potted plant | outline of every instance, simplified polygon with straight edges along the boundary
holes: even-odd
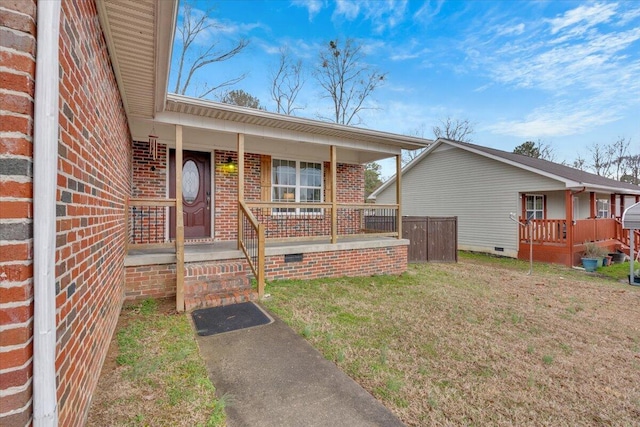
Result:
[[[588,272],[593,272],[600,266],[602,266],[603,258],[603,249],[598,246],[592,242],[585,242],[585,250],[582,259],[584,269]]]

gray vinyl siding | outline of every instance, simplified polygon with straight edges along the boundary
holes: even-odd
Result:
[[[542,194],[564,189],[563,183],[460,149],[444,145],[422,159],[420,163],[404,173],[402,177],[402,214],[421,216],[458,216],[458,245],[462,249],[476,250],[512,256],[517,256],[517,243],[518,235],[517,224],[509,219],[510,212],[520,214],[520,192]],[[395,203],[395,185],[391,185],[380,193],[376,199],[376,203]],[[562,214],[559,218],[564,218],[564,202],[562,194],[560,198]],[[504,252],[495,252],[496,247],[504,248]],[[554,194],[552,200],[556,203]]]

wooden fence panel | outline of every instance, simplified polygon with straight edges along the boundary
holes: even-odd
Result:
[[[402,224],[403,238],[410,240],[410,244],[408,248],[408,262],[457,262],[457,217],[427,217],[405,216]]]
[[[427,241],[428,245],[427,258],[428,262],[457,262],[457,217],[427,217]]]
[[[427,224],[426,217],[402,217],[402,237],[409,240],[410,244],[408,248],[408,262],[427,262]]]

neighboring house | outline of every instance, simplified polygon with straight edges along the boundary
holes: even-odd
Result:
[[[510,219],[512,212],[521,223],[530,218],[533,224],[534,259],[577,266],[585,241],[593,241],[612,250],[616,248],[626,249],[629,243],[628,230],[623,232],[619,218],[626,207],[639,200],[640,187],[606,178],[547,161],[476,145],[443,139],[438,140],[402,169],[402,214],[417,216],[458,216],[459,248],[525,259],[529,258],[529,243],[528,228],[522,227]],[[378,203],[393,203],[397,200],[393,176],[369,197]]]
[[[167,94],[167,81],[178,6],[176,0],[23,1],[0,3],[0,203],[0,426],[83,424],[124,299],[175,295],[178,310],[254,298],[264,291],[264,279],[400,273],[406,268],[406,241],[401,239],[398,205],[372,207],[364,204],[364,163],[394,156],[398,165],[401,150],[424,147],[426,140],[287,116]],[[372,231],[364,226],[378,218],[389,223]]]

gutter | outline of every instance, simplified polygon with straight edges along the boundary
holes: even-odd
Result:
[[[57,405],[55,360],[56,354],[55,254],[56,248],[56,190],[57,180],[59,92],[59,34],[61,1],[39,1],[37,7],[37,47],[34,104],[33,203],[34,290],[33,421],[35,427],[58,426],[58,409]]]

